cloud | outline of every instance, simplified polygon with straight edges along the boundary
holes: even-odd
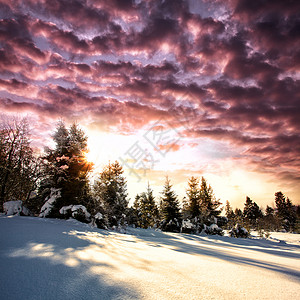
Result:
[[[176,128],[189,142],[191,146],[198,144],[190,140],[204,138],[218,142],[222,141],[238,149],[241,157],[255,170],[263,170],[297,182],[300,169],[299,162],[300,111],[299,104],[300,89],[299,78],[300,57],[299,50],[299,1],[262,1],[216,0],[212,2],[202,1],[133,1],[129,0],[63,1],[28,0],[24,1],[2,1],[1,7],[0,34],[1,47],[0,54],[0,94],[2,111],[15,112],[25,111],[47,120],[62,117],[70,121],[74,119],[97,126],[102,129],[132,135],[157,120],[164,120]],[[183,148],[173,149],[179,153]]]

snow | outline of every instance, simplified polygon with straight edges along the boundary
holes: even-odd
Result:
[[[51,190],[49,198],[42,207],[40,213],[39,217],[47,217],[50,213],[53,207],[56,200],[61,197],[60,190],[60,189],[51,188]]]
[[[219,228],[217,224],[211,224],[209,227],[210,230],[218,230]]]
[[[191,222],[190,220],[183,220],[182,225],[182,227],[189,229],[192,229],[194,226]]]
[[[4,213],[9,216],[14,215],[20,215],[21,213],[26,216],[30,215],[30,211],[24,206],[23,207],[23,202],[20,200],[16,200],[18,201],[9,201],[4,203],[3,205]]]
[[[81,205],[73,205],[72,210],[71,208],[72,214],[72,216],[75,217],[75,214],[79,211],[81,210],[84,214],[86,218],[87,219],[91,217],[91,215],[87,210],[85,206]]]
[[[72,209],[73,205],[68,205],[70,206],[63,206],[59,211],[60,214],[64,215],[68,213],[68,211]]]
[[[95,214],[97,215],[94,216],[94,218],[98,220],[102,220],[103,219],[103,215],[99,212]]]
[[[81,211],[85,216],[86,219],[88,219],[92,216],[91,215],[87,210],[85,206],[81,205],[71,205],[67,206],[64,206],[59,210],[60,214],[64,214],[63,215],[67,214],[70,209],[72,213],[72,217],[75,218],[77,213]]]
[[[75,220],[63,220],[2,215],[0,219],[0,277],[1,299],[155,299],[293,299],[300,294],[300,236],[280,232],[280,238],[272,233],[270,239],[240,239],[221,236],[194,235],[175,233],[167,233],[152,229],[148,230],[128,227],[126,234],[92,228]]]

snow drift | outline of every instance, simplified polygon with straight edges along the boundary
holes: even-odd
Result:
[[[3,208],[5,215],[9,216],[14,215],[19,215],[28,216],[30,215],[30,211],[24,206],[22,201],[21,200],[17,200],[15,201],[10,201],[6,202],[3,204]]]
[[[299,235],[293,235],[292,243],[279,240],[288,234],[278,236],[274,240],[252,239],[237,239],[224,236],[198,236],[132,228],[128,228],[127,235],[93,228],[74,220],[61,220],[14,216],[10,217],[2,216],[0,220],[0,286],[2,299],[138,299],[291,299],[300,294],[300,250]]]

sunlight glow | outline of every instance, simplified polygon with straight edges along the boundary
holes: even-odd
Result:
[[[103,167],[109,163],[109,161],[113,161],[118,160],[125,150],[127,145],[130,145],[127,137],[120,135],[111,133],[107,133],[99,131],[87,131],[88,137],[88,151],[85,155],[88,161],[92,162],[94,165],[94,172],[99,172]]]

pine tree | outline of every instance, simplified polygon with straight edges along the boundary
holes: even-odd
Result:
[[[278,218],[276,217],[274,208],[270,207],[272,206],[267,205],[266,207],[264,219],[264,229],[269,231],[273,231],[278,230],[280,226],[279,225]]]
[[[66,127],[64,122],[60,121],[53,136],[54,141],[56,146],[54,150],[50,149],[45,150],[47,153],[45,158],[47,162],[47,168],[46,172],[48,175],[41,184],[42,190],[39,192],[45,196],[45,189],[50,195],[50,188],[60,189],[61,197],[57,201],[49,217],[60,217],[59,209],[64,206],[81,204],[91,209],[91,200],[89,188],[88,175],[92,168],[92,164],[88,162],[85,157],[85,153],[87,150],[87,137],[82,129],[74,122],[68,130]]]
[[[243,216],[245,220],[249,221],[249,220],[254,218],[252,210],[253,202],[247,195],[246,200],[246,201],[244,205]]]
[[[171,186],[170,181],[167,176],[164,186],[161,198],[160,208],[162,216],[162,230],[167,231],[178,232],[180,231],[181,223],[181,219],[180,208],[177,195],[175,193],[172,189],[172,184]]]
[[[229,201],[227,199],[225,207],[225,215],[228,220],[227,227],[228,229],[232,228],[235,224],[235,215],[231,206],[230,205]]]
[[[189,179],[188,185],[188,189],[186,190],[187,198],[187,209],[189,213],[189,218],[192,218],[199,217],[200,213],[200,195],[199,180],[193,176]]]
[[[135,210],[136,208],[138,221],[137,222],[139,227],[144,228],[153,227],[158,219],[158,209],[154,198],[152,188],[151,190],[150,186],[148,182],[147,191],[142,193],[141,194],[136,196],[134,204],[134,206]]]
[[[209,225],[213,223],[214,223],[216,217],[220,215],[220,214],[222,210],[221,208],[220,210],[221,202],[215,198],[212,187],[208,185],[206,180],[203,176],[201,179],[200,192],[200,205],[201,217],[203,221],[204,224]]]
[[[266,214],[265,212],[266,217],[269,216],[274,216],[274,212],[275,212],[274,208],[273,208],[268,205],[267,204],[266,210]]]
[[[56,145],[56,146],[55,150],[57,154],[63,155],[67,155],[69,151],[69,144],[70,146],[69,139],[70,141],[69,133],[64,122],[61,120],[60,120],[57,125],[55,133],[53,135],[53,139]]]
[[[287,221],[288,229],[289,231],[293,231],[295,227],[296,221],[297,220],[296,209],[292,202],[288,197],[286,202],[287,212]]]
[[[297,205],[295,208],[296,215],[296,219],[294,227],[294,232],[299,234],[300,232],[300,205]]]
[[[243,213],[241,209],[237,208],[236,208],[234,212],[235,218],[235,224],[242,224],[243,222]]]
[[[247,195],[246,200],[244,207],[243,216],[245,224],[256,229],[257,225],[258,219],[262,217],[262,213],[255,201],[254,203]]]
[[[292,231],[294,228],[296,221],[296,210],[292,203],[290,199],[285,197],[285,196],[282,192],[278,192],[276,193],[275,194],[276,214],[276,215],[279,219],[281,223],[281,226],[287,231]]]
[[[139,194],[137,194],[134,201],[133,206],[133,210],[134,212],[132,218],[132,224],[138,227],[142,227],[143,225],[142,219],[142,215],[140,205],[141,207],[141,200],[140,202],[141,195]]]
[[[100,174],[98,180],[95,181],[94,186],[94,191],[96,196],[98,200],[98,204],[107,216],[110,227],[115,226],[120,226],[125,224],[126,220],[126,215],[128,207],[127,192],[127,185],[125,177],[123,175],[124,172],[122,167],[117,160],[113,163],[109,163],[103,170]]]

